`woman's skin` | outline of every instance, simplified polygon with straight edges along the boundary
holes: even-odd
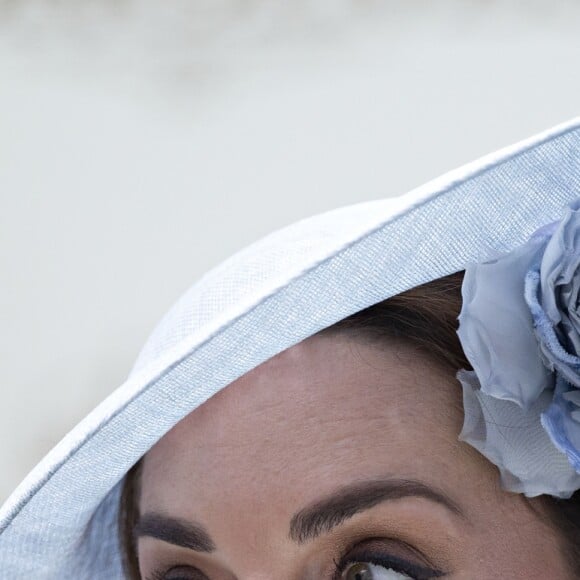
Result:
[[[457,441],[462,424],[461,388],[451,374],[406,344],[372,345],[341,336],[315,336],[291,348],[244,375],[184,419],[150,450],[144,461],[141,484],[138,553],[143,578],[175,580],[386,580],[408,578],[561,580],[570,578],[555,531],[518,495],[501,490],[496,468],[469,446]]]

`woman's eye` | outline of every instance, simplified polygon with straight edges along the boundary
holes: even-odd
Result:
[[[355,563],[348,566],[343,573],[341,580],[413,580],[411,576],[397,571],[391,568],[387,568],[383,566],[370,563]]]
[[[197,569],[189,567],[180,567],[176,568],[174,567],[165,571],[160,570],[153,572],[149,577],[148,575],[147,580],[207,580],[207,576]]]
[[[433,580],[446,575],[445,573],[399,557],[382,553],[372,549],[366,549],[361,552],[347,554],[336,566],[336,570],[333,580]]]

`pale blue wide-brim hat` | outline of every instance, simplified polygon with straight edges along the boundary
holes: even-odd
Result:
[[[61,441],[24,480],[0,511],[0,578],[97,579],[123,578],[116,525],[121,484],[128,469],[181,419],[234,380],[276,354],[354,312],[406,290],[520,245],[539,227],[560,217],[564,208],[580,195],[580,118],[467,165],[401,197],[353,205],[305,219],[270,235],[232,256],[195,283],[160,322],[143,349],[128,379]]]

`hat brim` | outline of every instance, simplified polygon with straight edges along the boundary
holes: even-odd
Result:
[[[199,280],[164,318],[144,348],[129,378],[62,440],[24,480],[0,511],[0,569],[2,578],[122,578],[116,522],[121,481],[131,466],[180,420],[225,386],[271,357],[341,319],[379,301],[519,245],[538,227],[557,218],[580,193],[580,118],[473,162],[401,197],[345,207],[304,220],[271,234],[233,256]]]

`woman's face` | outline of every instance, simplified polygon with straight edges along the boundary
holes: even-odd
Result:
[[[140,567],[143,578],[170,580],[378,580],[445,578],[476,580],[570,578],[553,530],[531,510],[522,496],[501,490],[496,469],[469,446],[457,441],[462,424],[461,388],[452,376],[408,346],[363,344],[345,336],[315,336],[281,353],[237,380],[179,423],[146,455],[142,473],[140,503],[141,519],[137,527]]]

